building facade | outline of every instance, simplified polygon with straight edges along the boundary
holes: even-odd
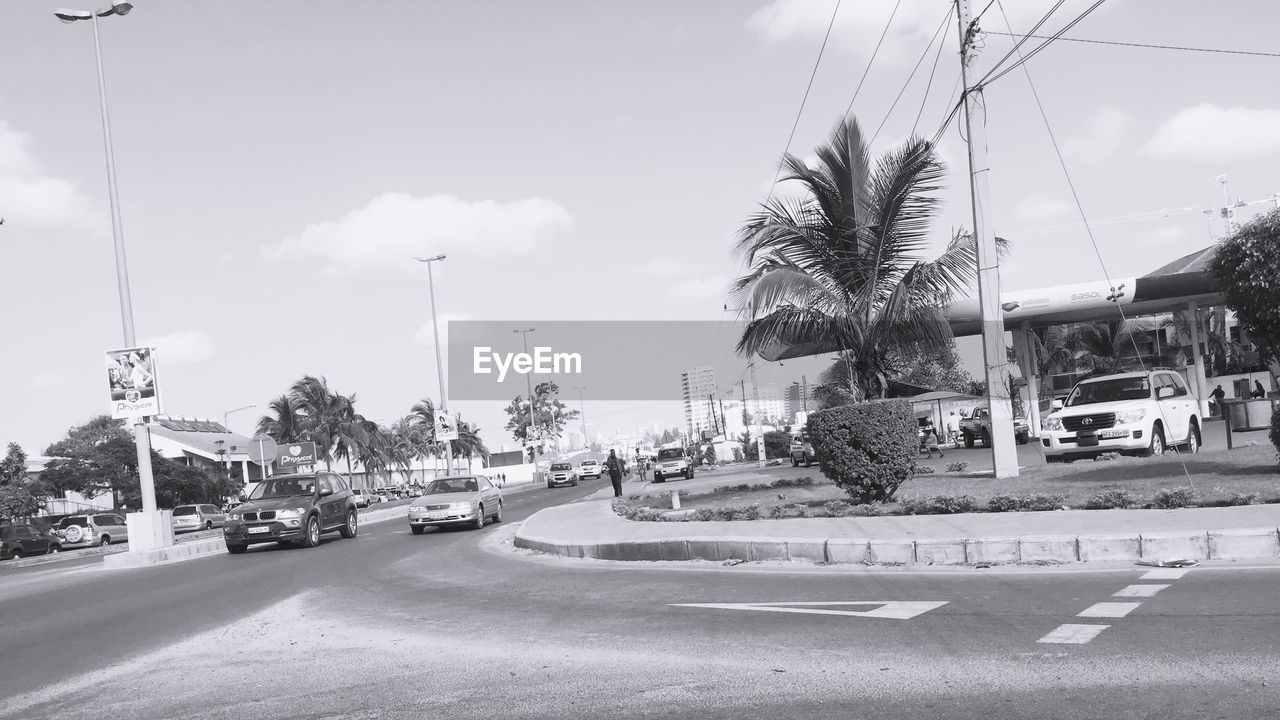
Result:
[[[698,367],[681,374],[681,387],[686,429],[692,437],[698,437],[703,430],[714,431],[718,425],[718,419],[715,415],[716,380],[714,370],[710,367]]]

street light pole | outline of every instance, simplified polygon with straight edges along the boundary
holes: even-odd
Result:
[[[530,409],[529,415],[530,419],[530,425],[529,430],[526,435],[527,440],[532,448],[532,437],[535,426],[534,400],[530,375],[526,373],[527,394],[529,399]],[[534,331],[537,328],[530,328],[523,330],[515,329],[512,333],[518,333],[522,335],[524,351],[527,356],[528,354],[527,334]],[[531,462],[534,462],[536,470],[536,462],[535,458],[531,457]]]
[[[132,10],[132,3],[114,0],[109,8],[94,11],[56,10],[54,14],[61,21],[68,24],[84,20],[92,21],[95,57],[100,99],[100,106],[108,181],[108,186],[120,310],[125,346],[131,348],[136,347],[136,341],[126,256],[109,119],[108,105],[98,23],[98,18],[114,15],[124,16]],[[134,423],[135,442],[140,484],[143,517],[153,518],[157,511],[149,434],[144,417],[137,417]],[[140,543],[149,546],[154,543],[139,538]]]
[[[580,414],[584,445],[584,450],[589,444],[587,434],[587,425],[585,421],[585,405],[583,399],[583,392],[586,388],[586,386],[579,386],[575,388],[578,392],[580,401]]]
[[[448,414],[447,399],[439,339],[436,305],[434,296],[433,275],[431,266],[433,262],[446,260],[446,256],[442,254],[429,258],[414,258],[420,262],[426,263],[428,271],[429,292],[431,307],[433,335],[435,351],[441,406],[441,413]],[[446,475],[453,475],[452,440],[445,441],[446,449]]]
[[[230,430],[228,423],[229,415],[245,410],[251,409],[257,407],[256,403],[224,411],[223,416],[223,428],[229,432]]]

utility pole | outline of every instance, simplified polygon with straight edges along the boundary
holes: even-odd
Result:
[[[977,276],[981,311],[984,365],[991,425],[991,436],[994,473],[997,478],[1017,477],[1018,462],[1014,436],[1012,403],[1009,393],[1009,374],[1003,313],[1000,301],[1000,280],[996,237],[990,220],[991,206],[988,183],[989,171],[987,155],[985,105],[981,86],[970,86],[975,58],[973,41],[976,24],[973,20],[970,0],[956,0],[960,40],[964,104],[972,200],[974,234],[977,252]]]
[[[757,377],[753,360],[749,365],[753,384],[753,396],[756,407],[756,411],[753,416],[754,424],[756,430],[758,451],[757,453],[758,467],[764,468],[766,464],[766,455],[761,416],[762,414],[760,404]],[[745,389],[744,391],[744,404],[745,402]]]
[[[585,421],[585,405],[583,399],[583,391],[587,386],[579,386],[575,388],[578,392],[580,401],[580,416],[582,429],[584,448],[588,448],[590,445],[587,435],[587,425]]]

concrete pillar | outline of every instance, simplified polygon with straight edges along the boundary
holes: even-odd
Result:
[[[1202,345],[1200,322],[1197,303],[1193,301],[1188,304],[1189,322],[1194,366],[1193,377],[1195,391],[1199,402],[1201,418],[1209,417],[1209,398]]]
[[[1029,321],[1023,321],[1020,328],[1014,333],[1017,351],[1023,376],[1027,383],[1025,387],[1027,392],[1026,415],[1032,437],[1038,438],[1040,434],[1040,411],[1039,407],[1040,381],[1038,374],[1038,358],[1035,345],[1033,340]]]
[[[246,485],[250,482],[249,478],[248,469],[248,462],[248,460],[241,461],[242,480]]]

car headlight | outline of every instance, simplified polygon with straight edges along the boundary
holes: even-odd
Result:
[[[457,510],[471,510],[476,509],[477,503],[472,501],[467,502],[455,502],[450,504],[450,509]]]
[[[306,511],[305,508],[293,508],[280,510],[276,513],[276,519],[300,519]]]
[[[1140,421],[1146,416],[1146,409],[1139,408],[1139,409],[1117,412],[1115,416],[1117,424],[1127,424],[1136,423]]]
[[[1042,430],[1049,431],[1063,431],[1063,426],[1061,418],[1054,416],[1042,418],[1041,423]]]
[[[229,513],[227,517],[232,521],[239,521],[243,518],[240,513]]]

